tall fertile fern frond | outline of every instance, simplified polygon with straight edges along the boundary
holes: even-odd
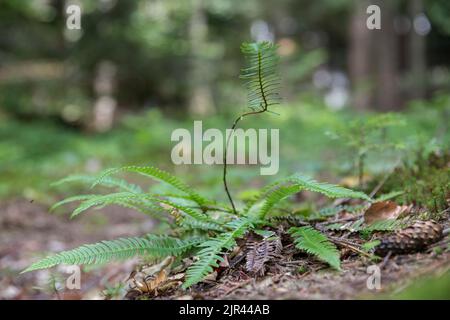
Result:
[[[125,166],[125,167],[109,169],[105,171],[93,182],[92,186],[100,184],[108,177],[114,174],[121,172],[134,172],[151,178],[158,181],[164,182],[170,185],[180,191],[190,196],[190,198],[201,206],[211,202],[193,190],[193,188],[178,180],[178,178],[165,171],[162,170],[155,167],[147,166],[143,167],[139,166]]]
[[[304,227],[291,227],[288,231],[294,239],[295,246],[299,249],[311,254],[315,255],[318,259],[327,263],[335,269],[340,270],[340,256],[339,252],[334,244],[328,240],[326,236],[313,228],[309,226]]]
[[[120,238],[116,240],[99,242],[94,244],[87,244],[72,250],[61,252],[43,259],[33,264],[23,271],[22,273],[40,269],[50,268],[56,265],[63,264],[71,265],[92,264],[102,264],[114,260],[128,259],[136,255],[148,255],[157,258],[165,257],[170,255],[175,256],[179,256],[197,244],[200,240],[196,239],[182,240],[176,238],[165,236],[149,235],[145,237]]]
[[[201,281],[206,276],[213,271],[213,267],[218,267],[218,262],[223,260],[222,254],[226,251],[231,249],[236,246],[236,238],[242,237],[251,226],[251,222],[246,219],[239,219],[231,222],[226,226],[233,230],[232,231],[220,234],[216,237],[201,243],[199,247],[202,248],[196,255],[198,259],[194,264],[189,267],[186,272],[186,280],[183,285],[185,289]]]
[[[241,49],[249,64],[248,68],[242,69],[240,77],[246,81],[246,86],[248,90],[248,104],[251,109],[255,111],[266,111],[269,106],[278,104],[280,99],[278,93],[280,84],[280,80],[277,71],[277,67],[279,60],[279,58],[276,52],[277,46],[269,42],[259,42],[257,43],[243,43]]]

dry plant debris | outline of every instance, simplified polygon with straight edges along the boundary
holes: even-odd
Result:
[[[258,242],[252,241],[247,244],[246,265],[245,267],[248,272],[264,274],[265,268],[265,264],[269,261],[273,259],[280,258],[280,254],[282,249],[282,244],[280,239],[277,237],[274,239],[264,239]]]
[[[401,216],[409,213],[412,209],[412,205],[399,205],[392,201],[382,201],[374,203],[368,208],[364,214],[364,223],[371,224],[375,222],[390,219],[396,219]]]

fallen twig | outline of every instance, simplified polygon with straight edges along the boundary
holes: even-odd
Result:
[[[387,264],[387,261],[388,263],[390,256],[391,258],[392,253],[390,250],[387,255],[384,258],[382,262],[379,267],[380,267],[381,270],[384,269]]]
[[[354,244],[350,244],[350,243],[344,240],[332,237],[329,237],[330,240],[336,244],[347,248],[351,250],[367,257],[371,259],[373,258],[373,255],[363,251],[355,246]]]

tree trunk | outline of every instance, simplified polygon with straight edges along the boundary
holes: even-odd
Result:
[[[410,96],[413,99],[421,99],[425,98],[426,90],[426,40],[425,36],[418,34],[412,27],[409,39],[409,61],[410,75],[412,80],[412,84]],[[423,12],[423,4],[422,0],[409,0],[409,7],[410,17],[413,19]]]
[[[204,54],[207,40],[208,31],[208,27],[204,10],[204,0],[192,0],[192,15],[190,21],[189,32],[191,52],[191,62],[190,85],[189,114],[203,116],[214,112],[214,107],[210,84],[211,80],[210,74],[211,72],[208,62]]]
[[[366,21],[367,17],[366,13],[366,9],[369,4],[367,1],[361,0],[363,1],[355,1],[353,11],[350,22],[349,33],[350,45],[348,59],[349,57],[348,64],[349,72],[352,88],[352,105],[358,110],[367,110],[370,106],[371,97],[370,90],[370,48],[372,33],[366,26]]]
[[[395,7],[393,2],[391,1],[384,0],[379,2],[381,10],[381,30],[376,30],[377,42],[375,43],[377,62],[377,86],[376,99],[378,109],[382,111],[395,110],[399,108],[398,75],[398,38],[395,32],[393,23]]]
[[[117,103],[113,95],[116,84],[116,66],[112,63],[108,61],[101,61],[97,66],[96,75],[94,81],[94,90],[97,96],[94,105],[93,111],[92,126],[95,131],[100,132],[104,132],[112,129]]]

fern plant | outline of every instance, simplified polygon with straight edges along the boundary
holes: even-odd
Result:
[[[111,188],[114,192],[107,194],[87,194],[71,197],[61,201],[53,206],[53,210],[68,203],[79,202],[78,206],[72,213],[71,217],[75,218],[90,209],[96,209],[111,205],[116,205],[136,210],[170,226],[168,235],[149,234],[143,237],[124,238],[85,245],[75,249],[52,255],[29,266],[24,272],[47,268],[60,264],[83,264],[106,263],[112,260],[125,259],[138,255],[145,255],[155,258],[162,258],[170,256],[183,258],[187,256],[194,257],[194,262],[187,270],[183,287],[187,288],[201,281],[218,266],[224,255],[235,247],[237,239],[245,237],[248,232],[261,229],[272,224],[271,214],[283,200],[303,190],[317,192],[331,198],[354,198],[370,200],[366,194],[335,185],[317,182],[309,177],[298,174],[279,180],[263,188],[253,200],[244,205],[236,206],[231,197],[226,182],[226,163],[224,169],[224,179],[225,187],[231,206],[209,199],[168,172],[149,166],[128,166],[106,170],[96,177],[78,176],[71,176],[56,183],[83,182],[95,187]],[[243,70],[242,77],[248,80],[250,112],[241,115],[233,124],[233,130],[240,119],[251,114],[266,112],[271,105],[277,103],[276,91],[278,79],[274,71],[277,61],[275,46],[266,42],[253,44],[243,44],[242,51],[249,59],[250,67]],[[332,248],[320,233],[309,230],[301,231],[305,240],[298,241],[298,247],[314,254],[337,269],[340,264]],[[116,176],[122,173],[132,173],[141,175],[169,186],[168,193],[158,194],[146,192],[140,187]],[[293,232],[294,238],[298,232]]]
[[[326,236],[309,226],[304,227],[293,227],[289,229],[289,232],[294,239],[295,246],[299,249],[308,253],[314,255],[319,259],[327,263],[335,269],[340,270],[340,261],[339,252],[336,247],[332,242],[328,240]]]
[[[130,258],[136,255],[146,255],[154,258],[195,256],[196,260],[186,273],[184,289],[199,282],[217,267],[224,254],[236,246],[236,239],[244,237],[247,232],[271,225],[270,214],[282,200],[302,190],[319,192],[331,198],[356,198],[370,200],[365,194],[331,184],[321,183],[302,175],[296,175],[277,181],[262,189],[251,205],[241,207],[236,216],[232,209],[208,199],[189,187],[167,172],[151,167],[138,167],[134,166],[107,170],[97,178],[85,180],[95,186],[99,185],[116,188],[118,192],[107,194],[95,194],[71,197],[58,203],[53,207],[75,201],[80,201],[79,205],[72,213],[73,218],[92,208],[102,208],[107,205],[117,205],[132,208],[156,218],[172,227],[172,236],[150,234],[143,237],[124,238],[85,245],[75,249],[55,254],[33,264],[22,272],[25,272],[52,267],[59,264],[97,264],[117,260]],[[175,193],[156,195],[143,192],[142,188],[117,178],[112,179],[111,175],[126,171],[135,172],[166,183],[173,188]],[[331,251],[322,237],[326,237],[315,230],[315,236],[309,237],[304,247],[298,244],[299,248],[315,254],[335,268],[339,265],[335,258],[331,259]],[[189,201],[195,206],[187,206],[178,200]],[[70,178],[65,181],[79,181],[79,179]],[[120,182],[111,185],[111,181]],[[215,205],[211,209],[208,205]],[[220,215],[215,214],[220,211]]]

